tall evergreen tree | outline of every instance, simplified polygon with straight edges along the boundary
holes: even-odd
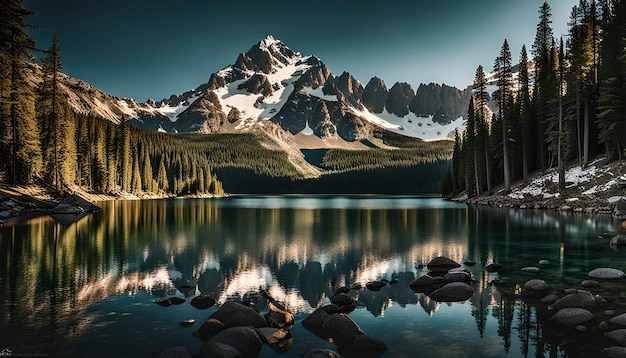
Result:
[[[31,51],[35,50],[35,42],[26,31],[27,25],[25,19],[35,13],[24,8],[21,0],[5,0],[0,7],[0,55],[0,160],[4,165],[4,170],[10,183],[19,184],[30,182],[41,170],[42,163],[39,133],[34,105],[35,97],[33,90],[27,80],[27,71],[33,57]]]
[[[530,90],[529,64],[526,46],[523,44],[520,56],[520,66],[518,76],[519,86],[518,84],[519,90],[517,98],[519,111],[519,115],[521,120],[521,132],[522,162],[522,176],[525,181],[528,177],[530,168],[531,149],[533,146],[533,137],[531,134],[531,130],[532,126],[531,121],[533,117],[532,114]]]
[[[491,168],[489,148],[489,135],[488,106],[489,94],[486,89],[486,75],[481,64],[477,68],[473,85],[473,94],[477,115],[478,113],[477,128],[478,141],[483,144],[482,153],[484,154],[485,168],[485,181],[487,188],[487,192],[491,191]]]
[[[505,192],[510,192],[511,180],[510,160],[508,150],[508,143],[509,139],[508,132],[509,130],[508,123],[510,108],[512,101],[512,58],[507,39],[505,39],[500,52],[494,63],[494,70],[497,74],[497,82],[498,88],[497,92],[498,114],[498,118],[501,123],[502,129],[502,144],[503,166],[503,176]]]

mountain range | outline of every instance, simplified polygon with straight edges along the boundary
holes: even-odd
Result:
[[[415,91],[409,83],[399,82],[388,88],[382,79],[374,77],[364,86],[347,71],[336,77],[321,60],[314,56],[304,56],[292,50],[280,41],[269,36],[237,57],[234,64],[212,74],[207,81],[192,90],[157,101],[150,99],[143,103],[131,99],[112,96],[83,81],[63,75],[60,84],[67,95],[71,107],[76,112],[98,116],[118,123],[123,118],[131,124],[142,128],[167,132],[231,133],[260,131],[293,138],[292,144],[300,148],[349,147],[361,148],[363,140],[380,147],[385,145],[376,141],[377,133],[387,131],[428,140],[451,137],[455,128],[463,128],[463,116],[467,109],[471,95],[471,87],[462,90],[442,84],[421,84]]]

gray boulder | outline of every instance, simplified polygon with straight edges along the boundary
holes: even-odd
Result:
[[[604,336],[614,342],[622,346],[626,346],[626,329],[618,329],[605,333]]]
[[[575,326],[589,321],[593,319],[593,314],[589,311],[585,309],[581,308],[563,308],[553,315],[552,320],[556,321],[562,324],[570,326]]]
[[[446,257],[441,256],[433,259],[427,265],[428,270],[434,272],[447,272],[454,268],[462,266],[453,260]]]
[[[596,287],[600,286],[600,283],[598,281],[592,280],[583,280],[581,283],[582,286],[585,287]]]
[[[446,285],[430,293],[428,296],[432,299],[438,302],[457,302],[464,301],[468,299],[473,296],[474,292],[473,288],[466,283],[458,282],[454,282]]]
[[[538,267],[530,266],[532,267],[525,267],[520,270],[527,273],[536,273],[540,272],[540,268]]]
[[[230,327],[220,332],[207,341],[201,349],[200,356],[204,358],[225,357],[257,357],[262,347],[263,343],[256,330],[251,327]]]
[[[448,282],[462,282],[467,283],[471,282],[471,274],[467,271],[458,271],[454,270],[447,273],[444,277],[444,279]]]
[[[550,305],[558,301],[558,296],[552,294],[550,295],[544,296],[541,300],[542,303]]]
[[[594,295],[589,292],[585,291],[580,291],[577,293],[569,294],[558,300],[550,306],[551,309],[574,308],[591,308],[595,307],[597,303]]]
[[[620,234],[617,235],[611,239],[610,244],[612,246],[626,246],[626,235]]]
[[[206,341],[214,335],[226,328],[242,326],[246,326],[258,328],[261,327],[265,327],[268,325],[263,315],[251,308],[232,301],[227,301],[216,311],[208,319],[197,331],[193,332],[193,335],[205,341]]]
[[[603,349],[603,353],[608,357],[617,358],[622,358],[626,357],[626,347],[620,346],[612,346]]]
[[[626,313],[624,313],[617,316],[613,317],[609,320],[609,324],[610,323],[620,326],[626,327]]]
[[[414,280],[409,286],[413,291],[419,293],[430,292],[442,285],[443,285],[447,282],[445,278],[436,276],[434,277],[427,274]]]
[[[543,280],[537,279],[531,279],[524,284],[524,290],[526,290],[530,292],[538,292],[547,291],[549,288],[548,284]]]
[[[309,351],[302,357],[305,358],[342,358],[342,356],[335,352],[331,350],[327,349],[313,349]]]
[[[589,272],[588,275],[589,277],[599,279],[621,279],[626,278],[626,274],[622,271],[614,268],[598,268]]]
[[[316,332],[320,332],[324,330],[326,320],[333,314],[342,312],[342,308],[334,304],[331,304],[317,309],[304,319],[301,322],[304,327],[310,330],[314,330]]]

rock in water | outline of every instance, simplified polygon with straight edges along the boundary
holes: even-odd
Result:
[[[195,320],[193,319],[189,319],[184,321],[183,321],[179,323],[180,326],[185,327],[189,327],[195,324]]]
[[[552,319],[562,324],[570,326],[575,326],[589,321],[593,319],[593,314],[589,311],[585,309],[581,308],[563,308],[553,315]]]
[[[540,268],[538,267],[534,267],[535,266],[531,267],[525,267],[520,270],[527,273],[536,273],[540,272]]]
[[[60,202],[48,212],[51,214],[77,214],[90,213],[95,212],[101,210],[101,208],[89,202],[75,193]]]
[[[537,279],[533,279],[528,281],[524,284],[524,289],[529,291],[530,292],[536,292],[547,291],[549,287],[547,283],[543,280]]]
[[[158,305],[164,307],[168,307],[172,305],[172,303],[169,298],[164,298],[164,299],[152,301]]]
[[[309,351],[302,357],[305,358],[343,358],[339,354],[331,350],[327,349],[313,349]]]
[[[185,347],[181,346],[175,346],[177,347],[172,347],[167,349],[161,353],[158,357],[159,358],[192,358],[192,355],[187,351]]]
[[[324,324],[325,328],[335,340],[338,340],[342,342],[350,342],[355,336],[364,334],[365,333],[361,327],[355,322],[345,314],[340,313],[330,315],[326,320]]]
[[[485,268],[487,272],[496,272],[500,270],[503,266],[500,264],[496,262],[493,262],[491,263],[485,267]]]
[[[200,355],[202,358],[221,357],[258,357],[263,343],[256,330],[251,327],[232,327],[224,330],[214,336],[205,343],[201,350]]]
[[[344,293],[343,293],[335,295],[331,298],[331,302],[341,307],[343,312],[346,313],[352,312],[356,307],[357,305],[357,301]]]
[[[462,282],[467,283],[471,282],[471,274],[467,271],[458,271],[454,270],[449,272],[444,276],[444,279],[448,282]]]
[[[622,346],[626,346],[626,329],[618,329],[605,333],[604,336],[612,341],[617,343]]]
[[[626,325],[626,313],[624,313],[610,319],[609,322],[610,323],[620,326],[625,327]]]
[[[264,317],[270,327],[277,328],[287,329],[288,330],[292,328],[294,323],[294,316],[290,312],[286,311],[282,305],[278,306],[270,302],[268,307],[270,308],[269,312],[264,315]]]
[[[580,292],[567,295],[562,298],[558,300],[550,306],[551,309],[574,308],[592,308],[596,306],[596,297],[589,292],[585,291],[580,291]]]
[[[257,332],[261,338],[264,343],[268,344],[271,348],[280,353],[283,353],[290,349],[293,343],[293,338],[288,330],[268,327],[263,327],[261,328],[257,328]]]
[[[618,346],[612,346],[603,349],[603,353],[608,357],[610,357],[621,358],[626,357],[626,347]]]
[[[381,281],[371,281],[366,283],[366,288],[371,291],[379,291],[382,287],[386,286],[386,283]]]
[[[194,297],[191,301],[191,305],[196,308],[202,310],[207,309],[215,305],[216,301],[212,296],[201,294],[201,295]]]
[[[626,275],[623,271],[613,268],[596,268],[588,273],[588,276],[592,278],[601,279],[622,279],[626,277]]]
[[[175,305],[179,305],[185,303],[186,301],[187,300],[177,297],[170,297],[169,299],[171,303],[171,304]]]
[[[612,246],[626,246],[626,235],[620,234],[618,234],[611,239],[610,244]]]
[[[462,266],[453,260],[446,257],[441,256],[433,259],[427,265],[428,270],[434,272],[447,272],[454,268]]]
[[[208,319],[198,330],[193,333],[196,337],[206,341],[218,332],[226,328],[242,326],[247,326],[257,328],[262,327],[266,327],[267,323],[263,315],[252,308],[243,305],[232,301],[227,301],[216,311]]]
[[[432,299],[438,302],[459,302],[464,301],[472,297],[474,293],[474,291],[472,287],[465,283],[459,282],[454,282],[446,285],[430,293],[428,296]]]

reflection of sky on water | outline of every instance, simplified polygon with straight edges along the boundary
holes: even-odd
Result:
[[[45,217],[8,225],[1,230],[0,300],[12,304],[0,306],[3,336],[17,339],[26,347],[36,338],[41,349],[70,349],[70,353],[86,349],[99,349],[115,356],[125,347],[140,356],[153,356],[169,346],[183,344],[196,353],[199,341],[189,338],[191,330],[181,331],[178,322],[192,317],[201,323],[212,311],[192,310],[188,304],[164,309],[151,301],[171,295],[190,297],[200,293],[211,294],[221,303],[231,299],[255,301],[261,311],[266,304],[258,298],[258,287],[266,287],[277,300],[285,302],[300,320],[315,308],[328,303],[334,289],[378,279],[399,279],[399,284],[385,286],[380,292],[352,291],[360,306],[350,316],[369,333],[386,341],[393,348],[388,355],[411,353],[415,343],[428,346],[430,356],[449,356],[460,349],[486,356],[501,356],[507,347],[514,357],[526,346],[515,335],[522,307],[512,298],[513,288],[506,295],[488,283],[501,275],[485,273],[483,266],[497,260],[510,268],[505,274],[518,285],[530,278],[517,272],[520,267],[535,265],[540,258],[552,261],[541,277],[561,288],[577,286],[581,276],[593,265],[615,265],[622,257],[597,242],[597,233],[616,230],[612,219],[571,216],[550,212],[469,208],[437,199],[419,199],[404,197],[235,197],[226,199],[102,203],[105,210],[68,226]],[[473,274],[476,293],[467,303],[443,304],[411,291],[407,284],[427,271],[416,267],[442,255],[458,261],[473,260],[480,264],[466,267]],[[294,348],[285,356],[301,356],[302,350],[317,342],[296,324]],[[138,347],[152,341],[155,347],[142,351],[124,344],[117,348],[111,343],[127,336]],[[440,348],[433,343],[445,337],[454,343]],[[150,328],[136,321],[149,322]]]

